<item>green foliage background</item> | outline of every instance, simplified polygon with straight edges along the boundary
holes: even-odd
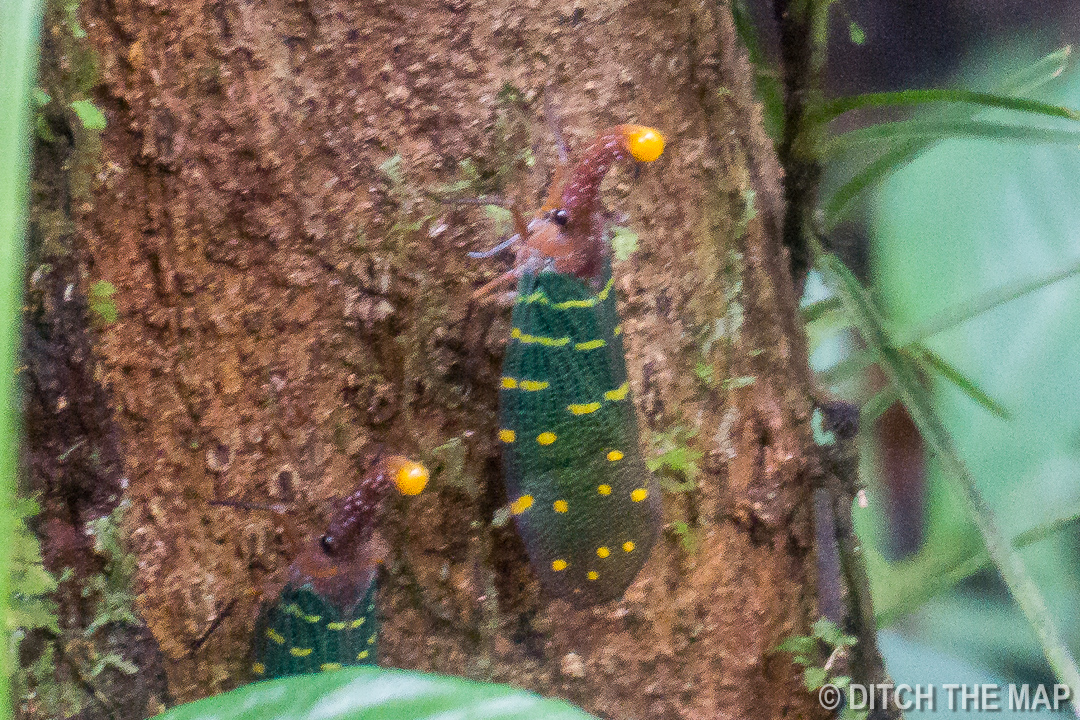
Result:
[[[889,178],[872,200],[874,282],[891,316],[900,328],[916,327],[953,308],[1002,289],[1036,283],[1080,262],[1080,148],[1047,143],[997,142],[959,137],[941,142]],[[1009,410],[1008,420],[983,410],[952,383],[934,381],[935,406],[1008,537],[1080,511],[1080,396],[1077,392],[1080,340],[1080,280],[1075,275],[1001,305],[933,336],[926,344]],[[1010,668],[1038,677],[1042,654],[1009,600],[972,589],[943,595],[925,604],[904,623],[910,635],[970,657],[999,670]],[[958,511],[956,499],[943,485],[938,465],[932,465],[928,545],[898,573],[880,562],[874,579],[879,611],[890,611],[901,580],[909,589],[979,550],[978,536]],[[1076,524],[1021,551],[1023,560],[1041,588],[1069,646],[1080,645],[1080,577],[1078,573]],[[1080,73],[1073,67],[1039,93],[1039,99],[1074,107],[1080,106]],[[1075,131],[1075,122],[1032,116],[1022,124],[1050,131]],[[980,122],[1016,124],[1016,113],[989,109],[976,116]],[[984,87],[1003,74],[1003,68],[966,81]]]
[[[1077,517],[1080,513],[1080,409],[1075,391],[1080,343],[1080,281],[1080,225],[1076,223],[1080,135],[1072,108],[1080,107],[1080,74],[1068,64],[1068,50],[1040,59],[993,47],[957,85],[1001,93],[988,98],[970,90],[866,96],[850,106],[925,103],[909,120],[871,126],[836,137],[823,147],[832,161],[823,201],[825,226],[833,229],[844,212],[862,213],[871,232],[873,292],[864,298],[882,310],[881,336],[858,333],[871,351],[862,351],[849,333],[839,345],[847,360],[818,353],[818,366],[834,365],[824,378],[864,402],[868,385],[851,372],[888,356],[901,366],[915,361],[930,382],[927,409],[944,432],[952,451],[930,456],[926,542],[917,555],[897,563],[887,563],[883,489],[872,461],[865,464],[870,503],[855,514],[871,570],[878,619],[901,630],[909,641],[886,636],[893,668],[949,667],[948,655],[962,657],[984,677],[995,671],[1003,681],[1053,682],[1045,656],[1056,656],[1055,670],[1075,671],[1068,652],[1080,639]],[[1033,580],[1022,593],[1004,591],[999,582],[957,583],[991,565],[976,518],[997,526],[1006,539],[999,554]],[[1057,646],[1036,640],[1031,612],[1045,598],[1043,614],[1059,627]],[[845,323],[819,310],[812,338],[819,342]],[[973,510],[955,476],[962,469],[985,504]],[[863,415],[872,419],[898,395],[886,392],[866,404]],[[965,663],[954,659],[955,673],[947,671],[927,682],[957,682]],[[864,205],[855,201],[867,188],[876,188]],[[1027,602],[1028,623],[1017,608]],[[920,381],[914,397],[926,394]]]

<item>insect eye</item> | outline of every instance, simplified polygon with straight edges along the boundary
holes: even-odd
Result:
[[[331,556],[335,554],[335,540],[333,536],[329,535],[324,535],[320,538],[319,542],[322,549],[325,554]]]
[[[558,209],[553,213],[552,217],[553,221],[559,225],[564,226],[568,223],[569,219],[569,213],[564,209]]]

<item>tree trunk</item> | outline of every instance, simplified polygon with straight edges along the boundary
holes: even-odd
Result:
[[[384,622],[379,663],[503,682],[568,699],[605,718],[809,717],[821,713],[786,654],[771,652],[784,638],[805,633],[816,615],[809,504],[812,467],[806,349],[779,227],[782,217],[779,171],[752,95],[751,75],[724,4],[667,3],[418,2],[87,0],[84,22],[100,57],[102,105],[109,120],[93,204],[77,212],[91,277],[114,283],[120,319],[99,338],[105,381],[115,396],[132,507],[126,519],[138,565],[138,607],[162,647],[174,697],[187,701],[250,681],[247,656],[259,589],[291,560],[282,521],[268,514],[208,505],[211,498],[287,501],[307,529],[326,523],[325,499],[346,491],[379,447],[422,458],[436,471],[428,492],[400,505],[384,529],[391,550],[380,598]],[[467,176],[532,208],[557,153],[542,111],[545,88],[571,146],[580,147],[602,128],[624,121],[654,125],[668,136],[667,154],[637,177],[615,173],[604,194],[639,236],[637,252],[615,268],[629,369],[647,456],[658,433],[703,452],[694,490],[664,493],[665,532],[644,570],[620,602],[580,610],[542,594],[511,524],[493,527],[492,518],[504,503],[495,420],[500,361],[509,331],[508,310],[469,304],[471,291],[507,268],[504,260],[470,260],[465,253],[494,245],[498,231],[475,206],[439,204],[426,193]]]

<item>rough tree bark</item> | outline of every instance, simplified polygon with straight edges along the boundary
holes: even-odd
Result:
[[[101,60],[100,103],[109,118],[94,200],[75,210],[89,278],[113,282],[120,319],[101,334],[102,380],[114,396],[132,507],[126,519],[138,565],[138,607],[165,653],[171,692],[184,701],[250,681],[246,657],[259,586],[290,561],[278,520],[207,503],[213,498],[288,500],[311,529],[325,520],[322,499],[343,492],[378,445],[424,458],[436,471],[429,492],[401,507],[384,530],[392,550],[383,590],[382,664],[506,682],[569,699],[606,718],[810,717],[821,713],[786,655],[770,652],[785,637],[805,633],[815,616],[809,500],[814,469],[806,350],[779,226],[783,216],[779,172],[725,4],[690,2],[474,2],[86,0],[83,20]],[[657,125],[669,138],[665,158],[636,179],[615,175],[606,195],[641,236],[636,254],[616,267],[632,385],[646,438],[681,427],[703,456],[696,490],[664,496],[668,531],[623,601],[581,611],[542,596],[512,527],[491,527],[492,515],[504,502],[495,437],[496,382],[508,321],[506,311],[469,306],[469,293],[506,264],[468,260],[464,252],[493,244],[496,231],[475,208],[439,205],[424,192],[462,177],[467,160],[483,180],[532,204],[555,152],[540,109],[546,85],[571,144],[619,121]],[[519,151],[531,148],[540,162],[527,173]],[[674,521],[687,523],[695,543],[683,543]]]

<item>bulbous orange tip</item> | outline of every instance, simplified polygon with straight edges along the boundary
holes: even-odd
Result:
[[[387,460],[387,466],[393,474],[395,483],[399,491],[405,495],[417,495],[423,491],[429,478],[429,471],[424,465],[395,455]]]
[[[636,125],[626,125],[624,130],[629,151],[636,160],[643,162],[653,162],[662,155],[665,145],[665,140],[659,131],[651,127]]]

